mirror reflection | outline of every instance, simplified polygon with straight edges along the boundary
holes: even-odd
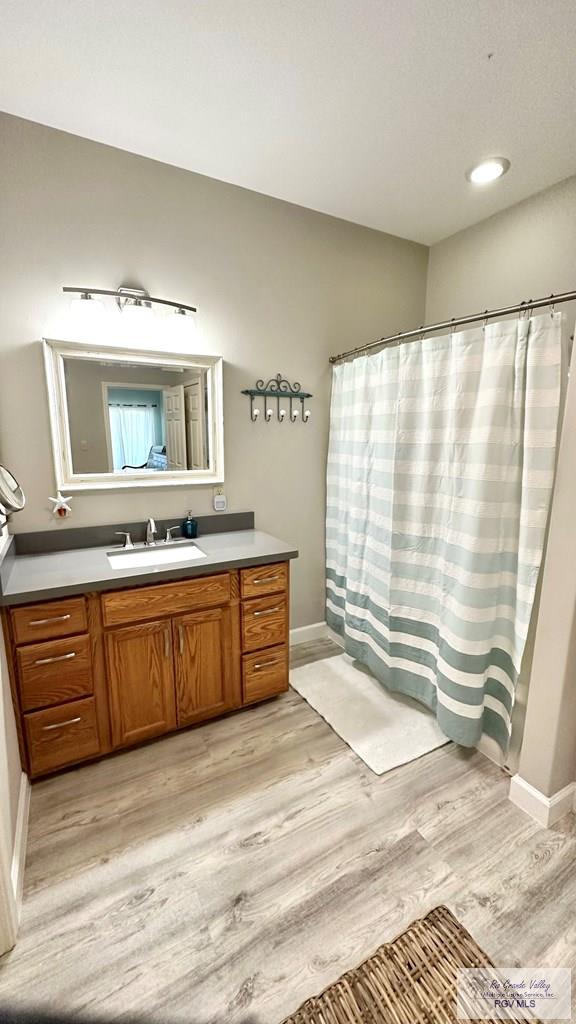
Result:
[[[80,475],[110,473],[126,475],[208,469],[210,465],[210,437],[208,413],[208,371],[201,367],[171,367],[138,363],[104,361],[64,357],[63,362],[73,472]]]

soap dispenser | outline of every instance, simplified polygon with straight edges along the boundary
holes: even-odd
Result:
[[[193,539],[197,537],[198,533],[198,525],[197,520],[193,518],[191,510],[189,511],[185,520],[183,521],[181,530],[182,536],[188,539]]]

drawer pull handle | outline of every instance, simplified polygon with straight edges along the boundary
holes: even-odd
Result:
[[[280,574],[275,576],[271,576],[252,580],[252,584],[255,585],[264,584],[264,583],[277,581],[281,579]]]
[[[276,664],[279,662],[279,658],[275,658],[264,662],[254,664],[253,668],[255,672],[256,671]]]
[[[182,624],[179,627],[179,650],[181,656],[184,652],[184,630]]]
[[[34,663],[36,665],[42,665],[74,659],[76,656],[76,652],[72,652],[59,656],[55,656],[36,660]]]
[[[169,658],[170,650],[170,643],[169,632],[167,629],[164,634],[165,646],[165,658]]]
[[[43,731],[50,731],[74,724],[78,723],[82,721],[81,717],[77,717],[63,722],[47,725],[42,727]]]
[[[259,617],[276,613],[280,611],[280,607],[277,607],[269,609],[257,611],[254,611],[254,617]]]
[[[45,618],[36,620],[31,620],[29,623],[30,626],[38,626],[47,624],[53,622],[60,622],[69,620],[71,618],[71,614],[65,614],[61,615]]]

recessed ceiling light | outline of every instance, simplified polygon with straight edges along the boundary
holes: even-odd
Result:
[[[466,175],[467,179],[474,184],[479,185],[487,184],[496,180],[506,173],[510,167],[510,161],[502,157],[492,157],[474,166]]]

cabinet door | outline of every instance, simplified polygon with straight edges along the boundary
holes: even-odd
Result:
[[[176,725],[176,717],[170,620],[132,626],[112,631],[106,637],[110,693],[113,747],[130,745],[174,729]]]
[[[240,704],[240,695],[237,691],[236,676],[232,669],[232,636],[230,607],[225,607],[193,613],[173,620],[175,660],[177,716],[179,726],[210,718]]]

